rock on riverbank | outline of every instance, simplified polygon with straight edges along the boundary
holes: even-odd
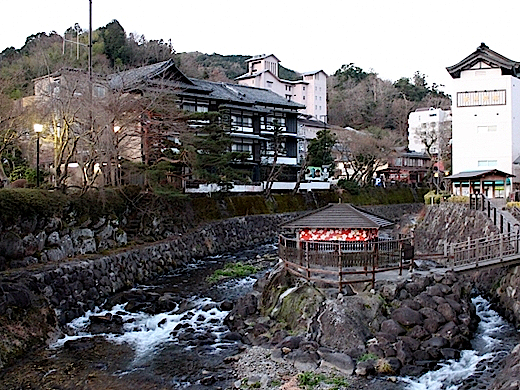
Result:
[[[268,276],[263,287],[260,283],[257,291],[243,298],[229,315],[226,321],[241,340],[255,348],[245,352],[236,364],[237,377],[266,389],[275,388],[283,378],[287,379],[306,371],[323,372],[326,379],[337,375],[358,382],[354,377],[368,377],[405,375],[416,376],[435,367],[439,361],[458,357],[460,350],[468,347],[470,338],[479,320],[470,299],[471,285],[468,280],[451,273],[443,275],[413,276],[409,279],[392,282],[378,282],[373,290],[358,286],[358,293],[351,290],[340,295],[336,290],[317,287],[295,278],[279,267]],[[256,361],[251,355],[259,354],[264,357]],[[385,382],[381,388],[389,389],[389,383]],[[371,388],[378,382],[372,381]]]

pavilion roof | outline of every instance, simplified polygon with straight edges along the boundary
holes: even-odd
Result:
[[[446,177],[446,178],[451,180],[460,179],[480,179],[491,176],[508,177],[512,177],[513,175],[506,172],[495,169],[485,170],[470,171],[462,172]]]
[[[350,204],[337,203],[339,204],[330,204],[324,207],[297,218],[282,225],[282,229],[295,229],[310,228],[325,229],[354,228],[377,229],[387,227],[393,225],[393,222],[363,210],[357,208]]]

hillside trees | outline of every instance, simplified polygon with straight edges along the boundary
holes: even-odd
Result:
[[[367,72],[351,63],[341,67],[328,81],[328,99],[329,123],[343,127],[347,126],[359,129],[365,129],[371,126],[387,129],[401,136],[403,140],[407,138],[408,118],[409,113],[419,107],[427,107],[431,106],[448,109],[450,105],[450,98],[439,90],[437,85],[428,86],[425,75],[419,72],[415,73],[412,79],[404,77],[393,83],[379,78],[377,74],[371,71]]]

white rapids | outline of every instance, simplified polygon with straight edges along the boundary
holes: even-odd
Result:
[[[133,313],[124,310],[124,305],[117,305],[109,310],[102,310],[97,308],[93,311],[86,312],[84,316],[75,319],[67,325],[74,335],[59,339],[52,347],[60,347],[67,341],[87,337],[100,336],[88,333],[88,326],[90,322],[90,316],[120,315],[123,320],[123,334],[101,334],[110,341],[117,343],[126,343],[134,347],[136,360],[153,353],[155,349],[168,342],[179,342],[179,337],[183,329],[194,329],[194,333],[199,334],[210,332],[216,336],[215,349],[230,343],[219,338],[229,330],[222,323],[228,312],[219,309],[217,304],[209,298],[198,298],[194,297],[190,309],[180,312],[175,309],[171,312],[152,315],[141,312]],[[188,344],[185,348],[191,348]]]
[[[505,333],[515,332],[513,327],[509,324],[496,312],[490,308],[490,302],[479,296],[472,300],[476,307],[477,313],[481,319],[474,338],[472,342],[473,350],[462,350],[460,359],[454,360],[449,360],[442,364],[440,369],[434,371],[430,371],[418,378],[400,378],[403,382],[407,383],[405,390],[456,390],[461,388],[466,380],[473,376],[479,377],[485,370],[485,366],[494,364],[498,359],[502,359],[509,352],[510,346],[504,345]]]

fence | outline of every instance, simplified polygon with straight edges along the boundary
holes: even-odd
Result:
[[[401,276],[403,268],[412,266],[413,252],[412,238],[408,237],[397,240],[382,240],[359,242],[333,242],[299,241],[293,238],[288,238],[281,235],[279,239],[279,254],[289,272],[311,281],[329,284],[338,285],[340,292],[345,284],[361,282],[370,282],[374,285],[377,273],[392,270],[398,270]]]
[[[518,232],[511,232],[489,237],[474,239],[468,239],[467,241],[445,245],[445,256],[448,260],[447,266],[453,268],[471,265],[477,268],[483,266],[482,262],[493,263],[501,263],[506,257],[519,254],[519,241],[520,237]]]
[[[472,209],[484,212],[487,214],[488,218],[492,219],[494,225],[500,229],[500,233],[510,233],[513,229],[514,225],[512,226],[511,222],[505,220],[504,216],[500,209],[494,205],[490,199],[486,198],[484,194],[470,194],[469,199],[469,205],[470,209]],[[518,229],[518,224],[516,226]]]

